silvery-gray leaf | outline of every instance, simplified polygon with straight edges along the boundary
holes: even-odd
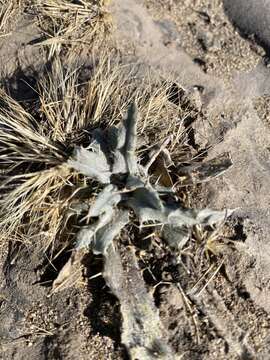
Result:
[[[232,214],[233,210],[227,211],[225,210],[219,211],[208,209],[199,210],[193,209],[187,209],[179,208],[175,210],[170,211],[167,207],[168,215],[168,223],[177,226],[187,226],[191,227],[191,226],[199,224],[206,225],[212,225],[218,222],[223,221],[226,217]]]
[[[132,208],[141,223],[148,221],[159,222],[157,223],[168,224],[179,227],[188,226],[186,227],[191,227],[197,224],[211,225],[220,221],[224,220],[226,216],[230,216],[233,211],[217,211],[209,209],[198,210],[192,209],[186,209],[176,205],[163,205],[162,201],[159,196],[158,192],[149,185],[147,187],[139,188],[132,192],[126,202],[128,206]]]
[[[100,229],[108,224],[112,219],[114,215],[114,211],[112,207],[108,208],[106,212],[101,214],[98,219],[94,224],[84,227],[78,232],[76,242],[76,249],[79,249],[91,246],[98,231]]]
[[[136,189],[141,188],[145,186],[145,181],[143,181],[140,177],[131,175],[130,174],[127,178],[126,183],[126,188],[129,189]]]
[[[96,229],[96,225],[92,225],[85,227],[80,230],[77,235],[75,248],[77,250],[88,247],[91,245],[93,238],[95,234]]]
[[[116,149],[114,151],[114,162],[112,171],[114,174],[119,173],[125,173],[136,174],[138,171],[137,164],[136,151],[136,147],[137,133],[136,135],[137,127],[137,109],[135,104],[131,104],[128,110],[127,115],[120,127],[119,127],[117,135],[118,136]]]
[[[121,195],[116,186],[109,184],[99,193],[95,201],[90,208],[88,215],[91,217],[95,217],[99,216],[103,213],[109,211],[121,201]]]
[[[107,144],[107,139],[105,131],[100,130],[102,129],[96,128],[98,129],[94,129],[92,133],[92,137],[94,140],[90,146],[91,147],[93,148],[94,147],[98,150],[99,150],[107,157],[109,152]]]
[[[95,224],[82,228],[77,235],[77,239],[75,248],[78,250],[86,247],[90,247],[94,254],[105,254],[107,247],[120,232],[123,227],[128,223],[129,219],[129,212],[125,210],[118,210],[113,213],[109,211],[103,214]]]
[[[233,209],[228,209],[219,211],[215,210],[208,209],[206,208],[207,209],[197,210],[193,210],[197,212],[197,216],[196,217],[198,221],[199,224],[212,225],[225,220],[233,214],[235,210]]]
[[[77,147],[74,154],[71,159],[68,160],[67,164],[79,172],[91,178],[100,182],[101,183],[106,184],[110,183],[110,179],[111,173],[109,164],[105,155],[101,150],[97,143],[91,143],[91,151],[82,147]]]
[[[167,220],[168,218],[168,223],[175,226],[186,226],[191,227],[194,225],[198,224],[197,217],[197,213],[195,210],[191,209],[185,209],[181,207],[179,207],[176,209],[171,209],[168,207],[166,207],[167,213],[168,215]]]
[[[117,131],[114,132],[114,136],[117,136],[116,142],[116,146],[115,150],[119,150],[119,151],[124,148],[126,142],[127,130],[125,125],[123,121],[119,127],[118,126]]]
[[[109,222],[98,230],[95,235],[93,241],[92,245],[92,249],[94,254],[105,254],[108,246],[112,243],[113,239],[119,234],[121,230],[129,221],[129,212],[124,210],[120,210],[120,211],[115,212],[114,216],[111,220],[110,222]]]
[[[116,150],[113,155],[113,160],[112,173],[115,174],[124,174],[129,172],[129,171],[125,157],[121,151]]]
[[[131,207],[139,219],[141,223],[147,221],[155,221],[159,222],[166,223],[166,215],[164,212],[164,208],[162,202],[159,197],[157,192],[149,186],[147,187],[139,188],[132,192],[130,197],[127,201],[127,205]]]
[[[169,226],[168,224],[163,227],[162,231],[162,235],[172,249],[181,250],[185,245],[189,239],[190,233],[190,229],[187,227],[182,227],[170,225]]]
[[[138,113],[137,108],[135,104],[131,104],[128,110],[128,113],[126,119],[124,120],[124,124],[126,131],[126,136],[125,143],[123,148],[123,152],[126,159],[127,164],[129,171],[130,174],[136,174],[137,172],[137,159],[136,154],[137,132],[137,123]]]
[[[107,143],[109,151],[115,152],[116,149],[120,149],[124,144],[125,140],[125,130],[124,132],[121,125],[120,129],[115,126],[111,126],[105,130],[105,134],[104,135],[106,138]]]

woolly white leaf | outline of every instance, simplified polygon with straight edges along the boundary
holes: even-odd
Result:
[[[131,207],[141,222],[151,221],[164,224],[168,224],[179,227],[187,226],[190,227],[197,224],[211,225],[225,219],[226,215],[231,215],[232,211],[217,211],[209,209],[198,210],[190,209],[185,209],[177,205],[164,205],[161,200],[157,191],[149,185],[147,187],[139,188],[132,192],[130,197],[127,201],[127,205]]]
[[[79,231],[77,235],[76,244],[75,248],[78,250],[83,248],[88,247],[91,245],[93,238],[95,234],[96,229],[96,225],[92,225],[83,228]]]
[[[220,211],[208,209],[206,208],[207,209],[197,210],[197,217],[198,223],[208,225],[213,225],[219,222],[223,221],[228,217],[229,217],[234,213],[235,209],[228,209]]]
[[[137,129],[137,123],[138,113],[137,108],[135,104],[131,104],[128,110],[128,113],[126,119],[124,120],[124,124],[126,131],[126,137],[124,146],[123,150],[125,158],[127,163],[128,169],[130,174],[136,174],[137,172],[137,162],[136,151]]]
[[[126,188],[129,189],[136,189],[141,188],[145,186],[145,181],[144,181],[140,178],[136,176],[129,175],[126,181]]]
[[[122,152],[121,152],[117,150],[114,154],[112,172],[114,174],[123,174],[128,173],[128,169],[126,160]]]
[[[232,214],[234,210],[225,210],[219,211],[208,209],[197,210],[195,209],[187,209],[179,208],[175,210],[168,211],[168,223],[177,226],[191,226],[199,224],[206,225],[212,225],[218,222],[223,221],[226,217]]]
[[[130,197],[127,201],[127,205],[132,208],[135,213],[139,219],[141,223],[148,221],[157,221],[162,223],[166,223],[166,215],[164,212],[164,207],[159,197],[158,192],[153,189],[149,184],[148,187],[142,187],[137,189],[132,192]]]
[[[72,158],[68,160],[67,164],[71,167],[78,171],[86,176],[88,176],[93,179],[98,181],[101,183],[106,184],[110,183],[110,179],[111,173],[109,164],[105,155],[101,150],[99,145],[95,142],[91,144],[91,151],[82,147],[78,147],[75,149],[75,153]]]
[[[137,125],[137,109],[134,103],[129,107],[127,115],[118,131],[118,135],[117,144],[114,155],[113,173],[125,173],[136,174],[138,171],[136,152],[136,143],[137,137],[136,133]]]
[[[129,219],[129,215],[128,211],[116,211],[114,214],[111,212],[103,214],[98,221],[94,224],[84,228],[80,230],[77,236],[77,241],[76,248],[80,249],[84,247],[90,247],[94,254],[105,254],[107,247],[111,244],[113,240],[120,232],[123,227],[128,223]]]
[[[103,213],[110,211],[112,211],[112,207],[116,206],[120,201],[121,199],[121,195],[116,186],[110,184],[110,185],[106,186],[103,190],[98,196],[94,203],[90,208],[88,215],[91,217],[95,217],[99,216]]]
[[[112,243],[113,239],[119,234],[121,230],[129,221],[129,212],[127,211],[117,211],[114,215],[110,222],[109,222],[97,231],[93,244],[92,249],[94,254],[105,254],[108,246]]]

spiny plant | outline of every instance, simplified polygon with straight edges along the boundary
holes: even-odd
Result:
[[[187,135],[178,119],[182,112],[169,102],[167,97],[168,85],[152,87],[147,90],[130,85],[130,75],[125,68],[111,67],[109,61],[104,61],[93,67],[90,79],[82,86],[79,69],[65,68],[57,57],[50,70],[39,82],[37,90],[38,98],[33,116],[2,90],[0,96],[0,146],[1,180],[0,219],[1,238],[5,237],[21,241],[32,241],[38,237],[46,239],[43,248],[59,248],[61,242],[74,244],[73,253],[54,283],[54,288],[60,287],[72,270],[73,261],[82,248],[90,249],[95,254],[101,254],[104,258],[104,277],[120,302],[123,319],[122,341],[126,346],[132,359],[151,359],[155,358],[174,359],[175,355],[166,342],[165,330],[159,320],[158,312],[139,275],[135,257],[125,248],[124,255],[129,263],[129,269],[124,267],[119,247],[123,227],[132,231],[134,224],[138,224],[140,230],[148,226],[159,229],[164,240],[176,252],[187,243],[194,225],[211,225],[223,220],[231,211],[200,210],[185,208],[178,198],[178,192],[171,178],[169,167],[171,162],[179,157],[179,150]],[[183,166],[178,172],[178,184],[193,181],[196,171],[199,182],[221,174],[232,165],[227,155],[198,165]]]
[[[161,226],[163,239],[173,248],[179,250],[188,241],[190,229],[196,225],[212,225],[223,220],[231,212],[206,209],[199,210],[183,208],[174,196],[174,189],[151,183],[149,169],[162,150],[162,146],[151,158],[145,166],[141,165],[136,154],[137,134],[137,119],[138,115],[136,106],[132,104],[129,108],[127,115],[120,127],[110,127],[104,131],[97,129],[93,132],[91,141],[87,148],[77,147],[73,156],[68,160],[67,164],[82,174],[98,182],[104,186],[87,211],[86,216],[92,224],[85,226],[77,233],[75,251],[85,247],[90,247],[94,254],[102,254],[105,258],[107,270],[107,281],[126,306],[122,304],[123,326],[124,330],[122,335],[123,343],[127,346],[132,359],[151,359],[157,356],[166,359],[174,359],[173,353],[164,340],[164,332],[150,299],[146,295],[144,289],[137,284],[140,293],[144,292],[144,299],[139,300],[135,295],[132,305],[124,300],[130,290],[120,290],[121,286],[117,285],[117,276],[124,276],[120,261],[115,260],[116,253],[113,246],[113,241],[130,221],[130,213],[135,214],[141,227],[150,224],[154,226]],[[140,327],[136,325],[139,320],[142,324],[151,323],[150,327]],[[85,213],[86,208],[82,207],[76,209]],[[154,347],[159,349],[155,355]],[[117,273],[112,269],[116,267],[118,269]],[[213,173],[217,170],[213,168]],[[133,305],[136,310],[132,309]]]
[[[211,225],[224,219],[226,212],[222,211],[186,209],[179,205],[175,199],[168,196],[174,193],[172,189],[155,184],[151,184],[149,169],[154,159],[158,156],[159,152],[153,155],[145,166],[140,165],[136,155],[137,133],[137,111],[136,106],[132,104],[121,127],[110,127],[103,132],[96,128],[92,135],[92,140],[87,148],[81,147],[75,149],[75,154],[68,160],[67,165],[93,180],[97,181],[105,186],[89,209],[87,216],[91,218],[98,218],[98,221],[80,231],[77,236],[77,247],[90,246],[94,253],[106,254],[106,249],[112,242],[114,238],[129,221],[128,210],[134,211],[141,226],[149,222],[160,225],[164,228],[169,227],[171,231],[166,231],[166,240],[170,243],[176,230],[179,243],[183,241],[180,234],[185,235],[185,229],[199,224],[204,225]]]

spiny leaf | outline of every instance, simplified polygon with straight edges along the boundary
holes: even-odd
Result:
[[[97,232],[94,240],[93,247],[93,253],[96,254],[101,254],[105,255],[106,251],[108,247],[113,241],[116,236],[120,234],[120,232],[129,221],[129,211],[120,210],[119,211],[115,211],[114,215],[110,222],[109,222],[99,230]]]
[[[156,222],[180,227],[187,226],[191,227],[197,224],[211,225],[224,219],[226,215],[231,215],[232,211],[218,211],[207,209],[199,210],[183,208],[176,203],[174,204],[164,204],[160,198],[158,191],[149,185],[144,186],[146,187],[139,188],[132,192],[129,199],[127,201],[127,205],[132,208],[139,219],[141,223],[148,221]]]
[[[107,185],[99,195],[93,204],[90,208],[88,215],[88,216],[93,217],[97,217],[106,212],[111,211],[113,207],[117,205],[121,200],[121,194],[118,190],[116,186],[109,184],[111,185]]]
[[[77,236],[76,248],[79,249],[86,247],[90,247],[94,254],[101,254],[105,255],[107,248],[112,242],[114,238],[118,235],[123,227],[128,223],[129,219],[129,215],[128,211],[118,210],[114,212],[104,213],[96,223],[92,225],[86,227],[80,230]]]
[[[128,110],[127,116],[124,120],[119,129],[113,128],[109,131],[103,133],[98,129],[93,132],[93,136],[94,140],[87,149],[81,147],[75,149],[75,153],[72,159],[68,160],[68,165],[83,174],[104,184],[110,183],[110,177],[112,174],[120,174],[125,173],[136,174],[138,170],[136,154],[136,141],[137,137],[136,133],[137,123],[137,108],[133,103]],[[108,161],[110,155],[110,149],[113,153],[113,160],[111,165]]]
[[[172,225],[179,226],[188,226],[190,227],[198,224],[207,225],[212,225],[219,222],[224,220],[228,216],[232,214],[234,210],[225,210],[219,211],[208,209],[197,210],[195,209],[185,209],[180,207],[174,210],[166,206],[166,210],[168,215],[168,223]]]
[[[136,174],[138,171],[136,152],[137,134],[136,135],[137,125],[137,117],[138,117],[136,104],[133,104],[129,107],[127,115],[118,131],[118,135],[117,144],[116,148],[114,152],[114,156],[113,173],[125,173]]]
[[[160,200],[158,192],[153,189],[150,184],[149,186],[142,187],[137,189],[130,194],[130,198],[127,201],[127,205],[132,208],[141,223],[148,221],[152,221],[162,223],[166,223],[166,215],[164,211],[164,207],[161,200]]]
[[[72,158],[68,160],[67,164],[71,167],[78,171],[86,176],[88,176],[92,179],[96,180],[103,184],[107,184],[110,183],[110,179],[111,173],[109,164],[105,155],[103,151],[101,151],[100,145],[95,141],[86,149],[82,147],[78,147],[75,149],[75,153]]]
[[[126,134],[125,143],[123,149],[123,153],[125,157],[127,164],[128,169],[130,174],[136,174],[137,172],[137,159],[136,154],[137,132],[137,121],[138,113],[137,108],[135,104],[131,104],[130,108],[129,106],[127,117],[124,121],[124,126],[126,130]]]

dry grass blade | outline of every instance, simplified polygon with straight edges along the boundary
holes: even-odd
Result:
[[[15,169],[13,166],[17,167],[21,165],[25,162],[42,163],[58,164],[62,159],[62,155],[58,148],[44,135],[38,122],[28,113],[14,100],[8,96],[5,92],[0,91],[0,153],[2,165],[11,167],[13,172]]]
[[[206,288],[218,273],[224,263],[224,260],[221,260],[219,264],[212,264],[208,269],[198,280],[194,285],[188,292],[188,295],[192,295],[198,297],[199,297]],[[210,276],[207,275],[211,274],[210,275]]]
[[[0,199],[0,210],[1,222],[0,220],[1,231],[5,231],[8,234],[22,233],[27,234],[29,238],[38,231],[48,235],[46,236],[53,240],[55,236],[60,228],[59,220],[63,213],[65,208],[65,201],[56,198],[59,197],[62,190],[67,184],[66,178],[70,171],[56,167],[51,170],[44,170],[37,173],[29,174],[29,176],[14,177],[10,176],[8,186],[10,186],[9,191],[2,188],[3,194]],[[51,228],[46,227],[49,223]]]
[[[125,114],[128,107],[131,103],[136,103],[140,117],[138,123],[139,147],[144,145],[149,149],[164,142],[170,137],[171,141],[167,148],[173,156],[179,152],[179,144],[182,145],[186,138],[186,134],[183,124],[183,120],[188,114],[186,111],[168,101],[168,90],[171,86],[171,82],[165,82],[150,71],[142,75],[140,71],[134,66],[121,65],[115,55],[115,61],[109,60],[106,54],[101,54],[99,63],[94,67],[93,76],[88,84],[87,90],[85,94],[85,117],[89,119],[91,118],[93,123],[109,126],[119,123]],[[129,82],[132,77],[133,81]]]
[[[97,36],[101,39],[108,26],[108,20],[106,18],[101,1],[94,2],[81,0],[74,2],[67,0],[50,0],[42,1],[38,0],[32,7],[34,11],[40,19],[40,26],[46,37],[46,39],[40,43],[45,46],[49,46],[49,59],[53,57],[54,54],[59,53],[63,45],[68,46],[89,43]]]
[[[47,120],[43,122],[46,126],[45,133],[54,141],[59,141],[64,143],[72,134],[85,126],[85,122],[83,116],[81,116],[81,104],[82,100],[79,95],[78,84],[78,69],[71,70],[70,68],[65,69],[59,57],[56,57],[55,61],[53,62],[50,71],[41,80],[39,84],[40,106],[42,117]]]
[[[19,7],[21,2],[20,0],[10,0],[8,1],[4,0],[0,0],[0,37],[9,35],[9,26],[14,16],[14,15]]]
[[[56,214],[61,212],[59,207],[63,209],[63,200],[60,196],[72,175],[70,170],[61,165],[65,158],[65,155],[60,146],[53,142],[52,138],[45,134],[43,126],[14,100],[1,91],[0,94],[0,162],[2,171],[0,177],[0,187],[1,191],[0,202],[0,223],[1,231],[7,235],[11,235],[16,238],[20,238],[25,237],[27,233],[30,240],[32,234],[36,232],[45,230],[48,223],[52,224],[49,233],[55,235],[56,230],[59,226]]]

